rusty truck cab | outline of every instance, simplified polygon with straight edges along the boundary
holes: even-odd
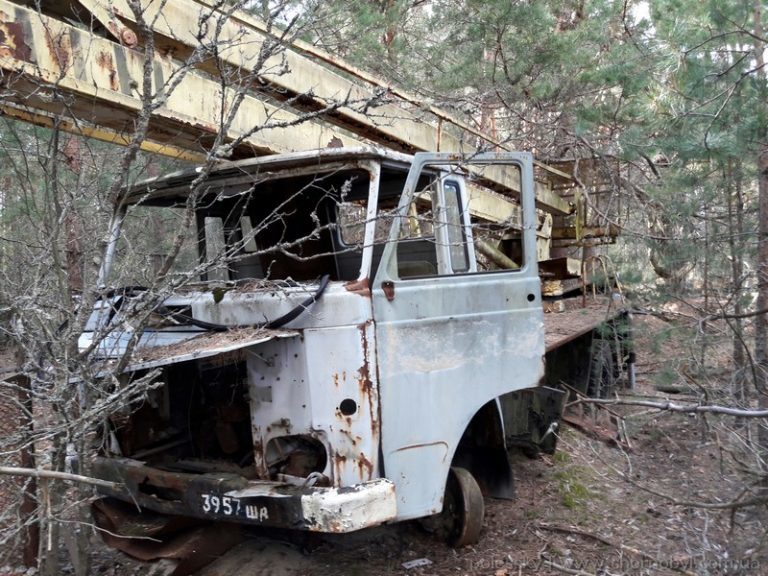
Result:
[[[124,193],[109,253],[118,260],[141,227],[128,231],[133,211],[174,210],[195,218],[177,217],[190,228],[168,251],[187,243],[196,253],[180,271],[164,274],[170,289],[152,301],[145,289],[117,290],[98,304],[80,344],[98,349],[108,363],[133,350],[120,379],[125,389],[138,388],[122,411],[104,421],[100,453],[92,465],[95,475],[118,483],[108,495],[160,513],[326,532],[344,532],[386,522],[451,513],[449,539],[461,545],[477,538],[483,518],[477,502],[479,491],[501,496],[511,494],[511,475],[505,449],[504,413],[515,392],[536,387],[542,377],[544,344],[540,290],[536,262],[532,159],[528,154],[481,155],[470,160],[449,154],[419,154],[414,157],[375,149],[335,149],[230,163],[208,174],[190,170],[143,182]],[[516,207],[505,225],[483,226],[473,218],[474,189],[483,185],[483,170],[506,171]],[[501,237],[514,245],[515,262],[503,270],[474,251],[477,240]],[[121,321],[150,307],[143,324]],[[108,518],[109,501],[97,505],[97,517]]]

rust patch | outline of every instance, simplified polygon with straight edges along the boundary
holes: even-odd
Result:
[[[445,447],[447,453],[449,448],[447,443],[444,441],[437,441],[435,442],[421,443],[405,446],[397,449],[395,452],[399,452],[426,447],[433,446],[437,446],[441,445]]]
[[[344,465],[346,464],[347,458],[346,456],[339,453],[336,451],[332,459],[333,460],[334,476],[334,483],[336,486],[340,486],[340,481]]]
[[[340,432],[346,435],[349,439],[353,446],[356,446],[357,444],[361,439],[361,438],[362,437],[353,435],[350,431],[342,429]]]
[[[384,281],[381,285],[383,291],[388,301],[393,301],[395,296],[395,284],[391,281]]]
[[[365,323],[360,327],[361,337],[361,342],[364,360],[362,365],[358,370],[358,384],[361,396],[364,397],[370,394],[373,384],[370,375],[368,356],[369,351],[368,346],[367,337],[365,329]]]
[[[254,464],[254,468],[259,479],[265,480],[269,478],[269,474],[265,459],[264,446],[261,434],[261,430],[259,426],[254,426],[252,430],[253,434]]]
[[[271,427],[276,428],[281,428],[285,430],[290,435],[292,428],[292,423],[290,419],[284,417],[277,421],[271,423]]]
[[[27,62],[31,62],[32,52],[30,46],[25,43],[24,31],[21,23],[4,21],[8,17],[4,14],[0,12],[0,56],[5,58],[10,57]]]
[[[336,418],[344,424],[346,424],[351,430],[352,424],[352,420],[351,416],[347,416],[343,414],[339,408],[335,408],[335,414]],[[342,429],[338,430],[343,433],[348,431]]]
[[[345,289],[350,292],[367,298],[371,298],[370,283],[369,278],[364,278],[362,279],[348,282],[344,284]]]
[[[368,322],[360,325],[359,326],[363,356],[363,364],[358,371],[358,383],[360,394],[362,400],[367,400],[371,423],[371,428],[372,438],[377,438],[379,434],[379,414],[377,398],[374,397],[373,382],[370,374],[369,357],[369,344],[367,338],[366,330]]]
[[[50,55],[52,59],[57,65],[61,73],[70,67],[71,59],[71,47],[69,41],[69,36],[61,32],[54,35],[49,28],[46,28],[45,34],[46,44]]]
[[[360,392],[360,396],[364,398],[370,393],[372,386],[368,373],[368,367],[366,361],[360,369],[360,376],[358,379],[358,387]]]
[[[115,478],[114,481],[119,482],[124,482],[129,486],[148,486],[171,489],[183,494],[189,487],[189,481],[184,474],[141,466],[136,468],[128,467],[124,468],[124,478]]]
[[[367,458],[362,451],[357,459],[357,464],[359,475],[362,480],[370,480],[373,475],[373,463]]]
[[[110,31],[120,42],[123,45],[130,48],[136,47],[138,43],[138,39],[136,33],[129,28],[120,26],[113,21],[109,21],[108,27]]]
[[[119,91],[119,83],[117,77],[117,73],[114,62],[113,55],[107,51],[103,51],[98,54],[96,59],[97,65],[108,73],[109,79],[110,89],[114,91]]]

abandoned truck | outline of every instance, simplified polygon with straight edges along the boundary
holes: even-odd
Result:
[[[584,310],[559,314],[566,331],[545,336],[536,242],[537,221],[532,155],[524,153],[480,154],[469,159],[445,153],[407,155],[375,149],[331,149],[232,162],[202,177],[199,169],[152,179],[123,192],[105,267],[126,250],[131,211],[187,213],[195,255],[178,278],[198,277],[152,303],[147,323],[127,322],[127,314],[147,305],[147,291],[136,287],[116,290],[97,304],[80,344],[97,350],[106,359],[119,357],[132,347],[123,385],[148,376],[152,383],[138,399],[105,421],[91,474],[116,483],[94,509],[103,524],[120,500],[154,513],[323,532],[347,532],[382,523],[428,517],[453,546],[477,541],[484,517],[483,496],[511,497],[513,480],[508,448],[552,450],[566,385],[589,393],[595,384],[594,340],[599,340],[600,374],[615,377],[627,350],[626,341],[597,330],[599,324],[618,327],[620,314],[585,316]],[[474,217],[473,201],[497,196],[487,182],[508,181],[515,196],[505,222],[490,224]]]

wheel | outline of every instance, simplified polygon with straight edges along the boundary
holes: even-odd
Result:
[[[441,513],[423,520],[421,524],[428,531],[443,539],[452,547],[461,547],[476,543],[479,539],[484,519],[484,500],[478,484],[470,472],[464,468],[454,467],[449,470],[443,502],[443,509]]]

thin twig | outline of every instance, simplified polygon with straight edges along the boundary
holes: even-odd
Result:
[[[7,467],[0,467],[0,475],[10,475],[30,477],[41,479],[54,479],[92,485],[99,487],[111,489],[120,489],[122,485],[112,482],[85,476],[57,471],[27,468]]]

